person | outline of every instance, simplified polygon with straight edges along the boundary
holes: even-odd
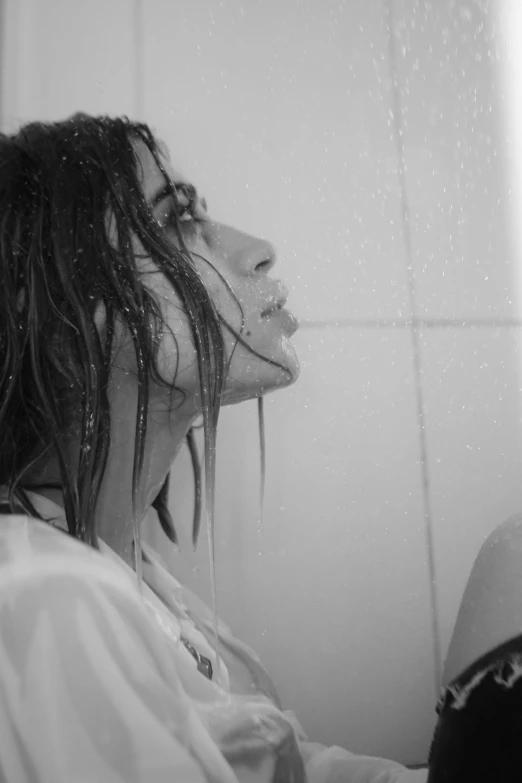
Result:
[[[140,541],[140,524],[153,506],[168,537],[176,540],[167,500],[169,471],[185,439],[191,439],[195,420],[203,415],[207,504],[212,525],[215,436],[220,406],[258,397],[296,381],[300,366],[290,339],[298,324],[284,306],[288,292],[271,274],[276,254],[269,243],[213,221],[195,188],[171,165],[167,151],[146,126],[129,119],[77,115],[57,123],[31,123],[0,139],[0,298],[0,512],[0,777],[8,783],[210,781],[214,783],[297,783],[422,781],[427,775],[395,763],[309,742],[295,716],[282,708],[273,683],[256,655],[219,620],[215,645],[213,613],[167,571],[159,555]]]
[[[522,723],[522,614],[520,600],[522,585],[522,513],[511,517],[495,529],[484,542],[471,571],[458,614],[444,667],[442,692],[437,708],[439,717],[429,756],[429,783],[453,783],[471,779],[477,783],[495,780],[506,782],[519,781],[522,776],[522,749],[520,738]]]

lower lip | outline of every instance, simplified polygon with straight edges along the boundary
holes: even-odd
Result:
[[[291,336],[299,327],[299,321],[293,313],[285,309],[276,309],[265,314],[263,318],[279,321],[284,332]]]

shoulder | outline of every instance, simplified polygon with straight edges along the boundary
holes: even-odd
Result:
[[[475,561],[462,599],[444,668],[443,684],[447,685],[478,658],[517,635],[522,634],[522,512],[509,518],[495,529],[484,542]]]
[[[35,768],[44,780],[144,780],[150,781],[179,780],[203,783],[205,764],[217,771],[212,780],[231,780],[226,763],[200,723],[178,674],[180,655],[175,647],[165,645],[163,632],[149,618],[132,578],[109,558],[42,523],[23,517],[0,518],[0,696],[0,757],[6,765],[6,779],[21,781],[35,780]]]
[[[34,590],[36,596],[44,583],[58,582],[62,585],[70,584],[83,585],[85,589],[103,585],[132,595],[136,592],[132,578],[100,552],[44,522],[26,516],[0,515],[0,604],[5,600],[12,600],[20,590]]]
[[[127,675],[141,665],[153,669],[164,656],[160,636],[144,607],[132,575],[101,553],[40,521],[25,517],[11,517],[0,519],[0,691],[5,680],[15,672],[21,682],[54,670],[56,683],[69,675],[73,679],[80,671],[85,682],[94,676],[93,671],[105,667]],[[5,666],[8,650],[15,650],[10,667]],[[92,670],[88,678],[86,672]]]

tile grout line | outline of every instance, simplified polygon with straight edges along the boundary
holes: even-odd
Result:
[[[335,320],[319,319],[300,319],[300,329],[327,328],[379,329],[410,329],[414,328],[439,329],[453,328],[460,329],[491,328],[522,328],[522,319],[511,318],[495,319],[422,319],[418,318],[406,319],[349,319],[344,318]]]
[[[434,548],[430,486],[427,459],[427,443],[425,425],[419,331],[418,321],[415,317],[416,294],[411,237],[410,215],[406,183],[405,158],[403,140],[403,121],[401,101],[398,84],[397,63],[394,35],[393,0],[385,0],[387,31],[390,69],[391,73],[392,125],[397,152],[397,159],[402,219],[402,233],[405,250],[410,308],[413,317],[410,321],[409,329],[412,341],[415,384],[417,403],[417,427],[419,432],[424,506],[425,536],[431,606],[432,638],[434,663],[435,697],[439,694],[442,673],[435,559]]]
[[[136,120],[140,122],[144,122],[144,106],[145,100],[144,77],[144,40],[143,35],[144,25],[143,0],[134,0],[133,28],[134,38],[135,66],[135,104]]]

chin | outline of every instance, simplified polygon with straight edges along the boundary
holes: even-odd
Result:
[[[261,384],[264,388],[264,393],[287,387],[295,383],[298,379],[300,375],[300,365],[298,356],[294,346],[288,338],[285,338],[278,351],[269,354],[271,359],[287,369],[286,373],[275,366],[265,365],[266,368],[260,379]]]
[[[230,367],[221,398],[222,405],[237,404],[288,387],[298,380],[300,373],[300,364],[295,348],[287,335],[270,343],[252,345],[253,349],[259,354],[266,357],[268,361],[255,357],[243,349],[236,352]],[[278,366],[274,366],[270,361],[275,362]]]
[[[296,356],[292,362],[285,362],[285,366],[289,369],[287,374],[277,368],[269,365],[264,365],[264,372],[258,375],[255,384],[248,380],[242,381],[238,378],[233,379],[229,377],[225,385],[221,400],[221,405],[231,405],[236,404],[257,398],[292,385],[298,380],[300,373],[300,367]]]

